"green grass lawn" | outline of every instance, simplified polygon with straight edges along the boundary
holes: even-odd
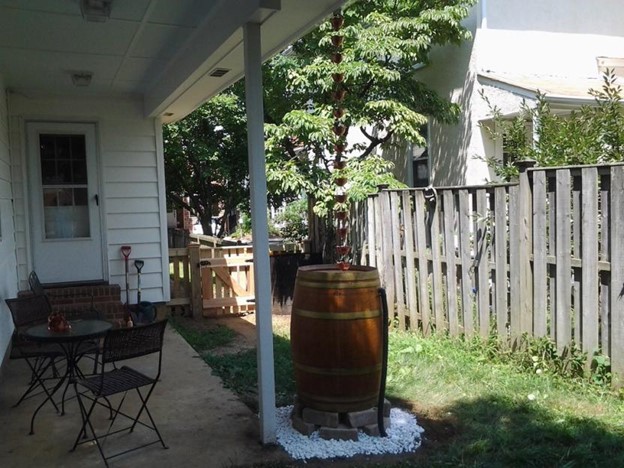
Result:
[[[489,342],[438,337],[424,337],[417,334],[392,331],[390,337],[387,396],[394,405],[412,410],[425,430],[425,442],[417,453],[404,458],[371,462],[369,466],[388,467],[427,466],[555,467],[624,466],[624,403],[620,396],[603,385],[592,384],[588,378],[568,378],[557,376],[540,356],[513,354]],[[213,356],[208,352],[203,355],[216,374],[254,410],[257,406],[255,349],[232,355]],[[294,392],[288,330],[276,330],[274,342],[277,400],[280,406],[292,403]],[[206,346],[204,338],[180,329],[193,346]]]
[[[452,434],[437,451],[430,451],[426,460],[432,465],[473,466],[580,466],[624,466],[624,404],[620,398],[603,387],[591,384],[585,380],[559,377],[537,366],[527,369],[507,353],[493,354],[486,343],[438,337],[425,338],[412,334],[394,332],[391,339],[388,379],[388,397],[404,403],[436,423],[438,427],[448,427]]]

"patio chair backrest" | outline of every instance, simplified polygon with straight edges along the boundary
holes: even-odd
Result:
[[[65,291],[56,294],[50,291],[46,291],[40,281],[36,272],[32,270],[28,277],[29,286],[34,295],[46,296],[51,309],[55,298],[62,298],[61,305],[55,305],[55,309],[63,308],[61,310],[68,320],[79,319],[103,319],[101,312],[94,307],[94,294],[87,292],[75,292],[72,287],[69,291]],[[75,299],[80,297],[90,298],[90,305],[86,306],[81,299],[78,305],[72,305]]]
[[[47,297],[42,295],[26,295],[11,299],[6,299],[5,301],[9,308],[11,313],[14,325],[17,330],[41,323],[45,323],[51,312],[51,308]]]
[[[36,295],[44,295],[46,294],[44,289],[35,271],[31,271],[28,278],[29,285],[32,292]]]
[[[111,330],[106,335],[103,346],[102,359],[102,364],[112,363],[162,351],[164,335],[167,319],[145,325],[141,325],[129,328],[123,328]]]

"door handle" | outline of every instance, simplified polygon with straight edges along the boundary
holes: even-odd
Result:
[[[99,198],[98,194],[95,194],[94,197],[95,201],[97,206],[99,206]]]

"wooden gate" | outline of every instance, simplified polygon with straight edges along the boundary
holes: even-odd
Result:
[[[173,308],[181,308],[197,317],[203,316],[210,317],[229,315],[244,314],[255,310],[253,258],[253,246],[210,246],[196,243],[184,248],[169,249],[169,265],[171,298],[167,305]],[[272,311],[276,314],[289,314],[291,306],[297,269],[301,266],[321,263],[319,256],[277,249],[270,252],[272,289]]]
[[[255,309],[254,300],[253,258],[252,247],[237,247],[201,248],[200,253],[200,258],[202,301],[203,316],[209,317],[213,316],[235,314],[251,311]]]
[[[253,250],[251,246],[209,246],[191,243],[187,248],[169,249],[169,256],[171,283],[171,299],[167,305],[171,307],[190,307],[196,317],[202,315],[208,317],[245,313],[254,310]]]

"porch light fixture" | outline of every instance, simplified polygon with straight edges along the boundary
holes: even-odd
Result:
[[[68,73],[70,73],[73,85],[79,87],[86,87],[90,85],[93,75],[93,73],[89,71],[72,71]]]
[[[86,21],[95,22],[104,22],[109,19],[111,11],[112,0],[80,0],[80,5],[82,16]]]

